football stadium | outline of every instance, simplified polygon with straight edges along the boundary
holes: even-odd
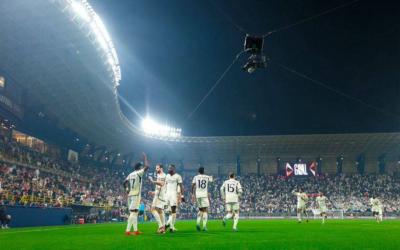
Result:
[[[400,249],[400,74],[397,66],[400,53],[400,3],[393,1],[351,0],[249,1],[217,0],[145,0],[0,0],[0,249],[375,249]]]

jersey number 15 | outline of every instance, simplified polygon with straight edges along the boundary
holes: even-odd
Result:
[[[227,191],[231,193],[233,193],[235,191],[235,187],[236,185],[232,183],[231,184],[227,184]]]

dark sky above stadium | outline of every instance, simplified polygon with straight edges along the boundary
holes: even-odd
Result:
[[[264,46],[265,53],[271,61],[267,68],[248,75],[241,68],[248,56],[240,58],[217,87],[191,118],[187,117],[242,48],[245,34],[236,26],[243,28],[247,33],[259,35],[283,26],[288,25],[348,2],[348,0],[272,0],[268,1],[250,0],[121,0],[117,1],[91,0],[92,4],[105,23],[115,43],[122,67],[122,80],[118,92],[136,111],[143,115],[147,113],[159,121],[168,121],[175,126],[183,128],[184,135],[245,135],[368,132],[398,131],[400,127],[400,14],[400,1],[361,0],[336,11],[288,29],[277,32],[265,39]],[[286,70],[278,65],[283,65],[326,85],[325,87]],[[127,105],[122,105],[123,110],[136,124],[141,121]]]

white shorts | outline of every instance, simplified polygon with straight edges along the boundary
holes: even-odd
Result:
[[[380,208],[372,208],[372,212],[379,213],[377,214],[382,215],[383,213],[382,209]]]
[[[297,209],[300,210],[306,211],[304,210],[306,210],[306,206],[304,205],[297,205]]]
[[[152,203],[152,207],[158,208],[160,209],[164,209],[165,205],[165,202],[161,200],[157,197],[154,197]]]
[[[196,200],[197,202],[197,206],[200,208],[208,208],[210,206],[209,201],[209,199],[207,198],[201,197],[203,198],[197,198]]]
[[[133,210],[138,210],[140,205],[140,198],[142,197],[138,196],[128,196],[127,203],[128,201],[128,207],[130,211]]]
[[[226,203],[226,211],[229,212],[235,211],[239,211],[239,209],[240,207],[238,202],[233,202],[231,203]]]
[[[169,195],[167,193],[166,199],[166,203],[165,205],[170,207],[175,206],[179,205],[178,204],[177,194]]]
[[[327,211],[327,207],[320,207],[319,209],[320,213],[326,213]]]

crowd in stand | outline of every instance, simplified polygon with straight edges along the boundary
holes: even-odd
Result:
[[[116,169],[95,166],[88,164],[73,164],[59,159],[55,159],[24,147],[14,141],[10,141],[3,137],[0,143],[0,203],[11,205],[55,207],[69,206],[75,204],[90,206],[96,206],[122,208],[126,207],[126,195],[121,184],[128,170],[120,168]],[[291,191],[301,188],[311,195],[323,191],[330,201],[328,206],[332,209],[341,209],[349,213],[365,213],[369,212],[368,196],[375,194],[381,199],[385,212],[391,214],[400,213],[400,177],[385,175],[349,175],[331,176],[325,175],[307,179],[285,178],[280,176],[270,175],[255,176],[255,175],[238,177],[242,185],[244,192],[241,199],[241,212],[250,215],[288,215],[294,213],[296,206],[296,200]],[[215,177],[214,182],[210,187],[211,204],[210,214],[215,217],[221,216],[224,212],[224,203],[220,198],[219,189],[226,177]],[[191,201],[190,195],[192,176],[187,176],[183,172],[186,201],[180,205],[180,216],[189,218],[196,214],[198,208]],[[152,197],[147,193],[155,188],[150,182],[144,181],[142,192],[142,200],[148,209],[150,208]],[[315,207],[313,197],[309,203],[310,208]]]
[[[260,215],[269,216],[278,215],[285,216],[295,214],[296,206],[296,197],[293,196],[292,191],[301,188],[310,196],[308,205],[310,209],[316,208],[315,200],[314,198],[319,192],[323,192],[329,199],[328,206],[331,210],[343,210],[346,215],[352,214],[369,215],[371,207],[369,203],[369,199],[372,195],[376,195],[382,201],[386,214],[400,214],[400,178],[395,176],[385,175],[350,175],[330,176],[326,175],[313,178],[285,178],[281,176],[271,175],[266,175],[260,176],[250,175],[238,178],[242,184],[244,192],[240,204],[242,213],[249,215]],[[211,187],[211,213],[218,217],[222,215],[224,211],[224,205],[219,194],[219,188],[225,179],[223,178],[216,178],[214,183]],[[192,204],[188,206],[182,206],[182,211],[192,214],[196,211],[196,206]],[[187,186],[188,186],[190,179],[187,179]]]
[[[0,195],[2,202],[12,205],[39,206],[54,206],[59,207],[74,204],[110,206],[122,206],[123,200],[121,185],[122,180],[120,174],[106,167],[96,167],[85,165],[74,164],[63,160],[39,153],[4,137],[0,137]]]

